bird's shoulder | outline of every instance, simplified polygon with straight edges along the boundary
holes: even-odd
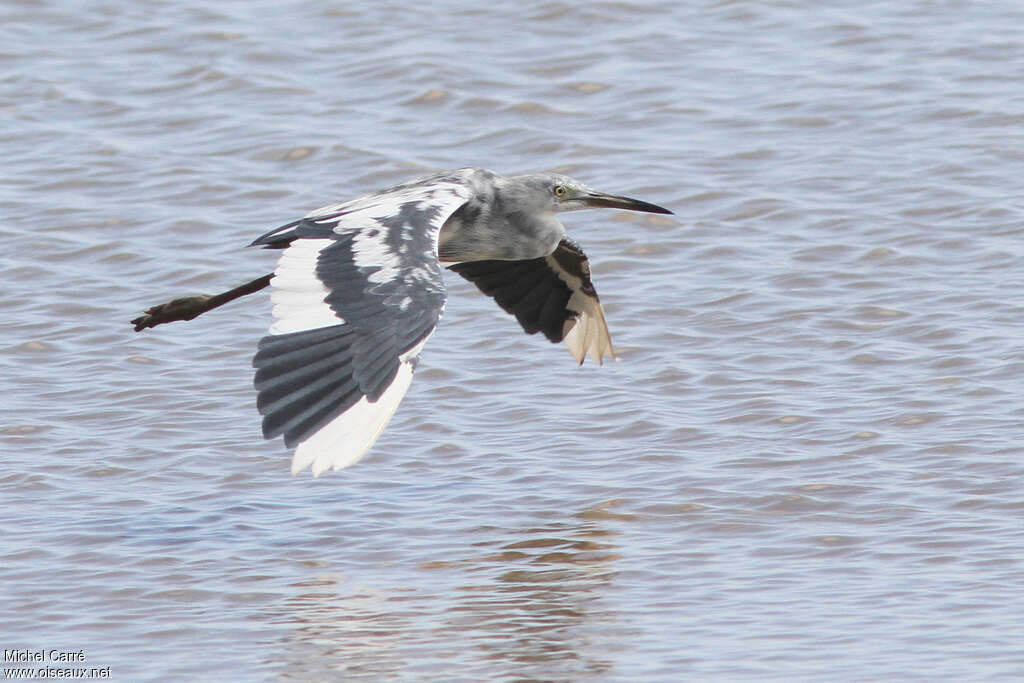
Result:
[[[349,230],[362,230],[439,229],[447,218],[470,199],[490,192],[496,183],[498,174],[478,166],[438,172],[396,185],[343,202],[326,205],[310,212],[303,217],[265,233],[252,242],[249,246],[263,246],[269,248],[283,248],[296,238],[329,238]]]

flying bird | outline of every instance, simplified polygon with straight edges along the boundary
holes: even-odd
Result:
[[[132,322],[136,331],[177,320],[190,320],[207,311],[271,285],[274,323],[259,343],[253,362],[264,438],[282,436],[287,447],[294,447],[292,474],[309,467],[315,476],[354,464],[373,446],[409,388],[421,349],[436,328],[447,299],[441,269],[446,267],[468,280],[515,317],[527,334],[541,333],[552,342],[563,342],[580,365],[588,355],[597,362],[616,357],[585,253],[565,233],[556,213],[598,207],[667,214],[671,211],[643,201],[597,192],[574,179],[550,172],[506,177],[482,168],[466,168],[430,175],[343,203],[329,205],[256,238],[250,245],[282,250],[275,272],[218,295],[185,297],[152,307]]]

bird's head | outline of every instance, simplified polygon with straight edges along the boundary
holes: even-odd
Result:
[[[669,210],[654,204],[631,198],[599,192],[572,178],[560,174],[550,173],[539,173],[514,178],[529,197],[530,202],[541,211],[550,212],[562,212],[596,208],[612,208],[660,214],[673,214]]]

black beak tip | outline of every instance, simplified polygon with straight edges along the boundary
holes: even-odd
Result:
[[[601,207],[621,209],[642,212],[669,215],[674,215],[672,211],[658,205],[628,197],[596,193],[588,197],[590,207]]]
[[[634,210],[650,213],[669,215],[675,215],[672,211],[658,205],[638,200],[633,200],[635,203]]]

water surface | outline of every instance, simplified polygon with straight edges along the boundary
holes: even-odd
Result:
[[[114,680],[453,680],[658,681],[687,679],[1001,680],[1024,675],[1023,399],[1024,115],[1024,13],[1016,3],[843,3],[815,12],[793,3],[378,3],[363,8],[327,2],[123,3],[9,3],[0,15],[0,371],[5,390],[0,397],[0,648],[84,650],[88,666],[111,667]],[[522,334],[513,320],[455,276],[444,321],[424,352],[416,383],[376,449],[354,468],[319,478],[289,476],[289,452],[260,438],[249,359],[271,316],[265,293],[194,320],[135,335],[126,321],[169,296],[219,291],[270,271],[276,254],[243,249],[256,236],[318,207],[433,170],[478,164],[506,173],[558,169],[602,189],[670,206],[676,218],[591,211],[564,219],[589,254],[622,362],[578,369],[564,349]]]

